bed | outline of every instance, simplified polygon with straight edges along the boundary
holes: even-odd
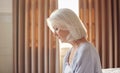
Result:
[[[109,68],[107,69],[102,69],[103,73],[120,73],[120,68]]]

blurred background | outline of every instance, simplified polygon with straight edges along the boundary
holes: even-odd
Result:
[[[87,39],[95,46],[99,54],[101,62],[102,68],[102,69],[115,68],[119,68],[120,66],[120,0],[0,0],[0,73],[62,73],[62,68],[63,58],[66,53],[68,49],[72,47],[73,46],[67,43],[62,43],[56,38],[54,36],[47,26],[46,20],[49,16],[55,9],[66,8],[72,9],[84,23],[87,29],[88,37]]]

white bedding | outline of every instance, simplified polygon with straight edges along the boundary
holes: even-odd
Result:
[[[120,68],[110,68],[108,69],[102,69],[103,73],[120,73]]]

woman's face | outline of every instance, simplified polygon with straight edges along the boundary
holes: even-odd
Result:
[[[66,29],[67,30],[63,30],[61,29],[56,27],[55,29],[54,27],[55,33],[54,31],[55,36],[61,40],[61,42],[67,42],[66,39],[69,33],[70,32]]]

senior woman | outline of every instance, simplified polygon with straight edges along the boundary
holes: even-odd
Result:
[[[63,71],[61,72],[66,73],[102,73],[100,61],[99,56],[97,52],[95,47],[86,39],[87,35],[87,31],[84,25],[77,15],[71,10],[66,8],[62,8],[64,9],[58,9],[53,12],[47,20],[47,23],[49,27],[56,36],[58,38],[63,42],[68,43],[70,43],[73,47],[69,49],[64,58],[63,65]]]

